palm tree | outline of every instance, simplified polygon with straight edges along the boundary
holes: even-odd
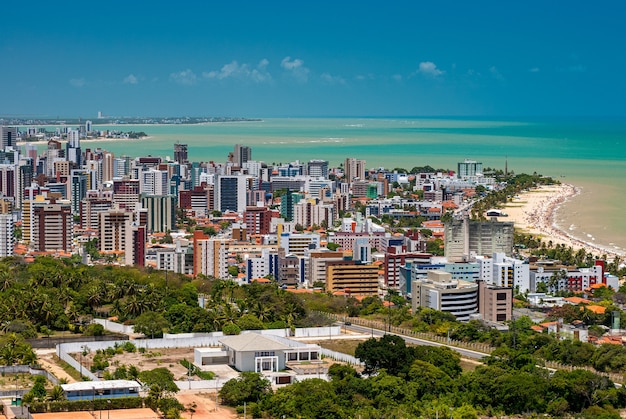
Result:
[[[7,266],[3,264],[0,268],[0,291],[5,291],[10,288],[14,281],[12,272]]]
[[[48,395],[48,400],[53,401],[60,401],[65,400],[65,394],[63,388],[59,385],[55,385],[52,389]]]
[[[102,297],[103,297],[101,288],[96,284],[93,285],[88,288],[87,293],[87,302],[92,308],[93,309],[100,306],[102,302]]]
[[[129,316],[133,317],[137,317],[145,311],[147,311],[147,307],[144,300],[140,297],[136,295],[132,295],[127,298],[124,308],[124,312],[128,314]]]

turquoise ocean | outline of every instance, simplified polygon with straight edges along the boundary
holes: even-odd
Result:
[[[120,155],[138,156],[143,155],[173,156],[173,143],[178,142],[188,144],[189,160],[223,162],[236,143],[252,146],[252,159],[269,163],[285,163],[297,160],[324,159],[336,166],[349,156],[366,160],[368,168],[407,168],[428,165],[438,168],[455,170],[458,162],[468,159],[480,161],[486,167],[504,169],[506,160],[509,171],[548,175],[579,187],[582,192],[563,205],[557,214],[557,225],[582,240],[621,252],[626,248],[626,222],[624,216],[626,205],[626,120],[609,118],[535,119],[522,120],[502,118],[479,119],[447,118],[280,118],[246,122],[213,123],[198,125],[120,125],[110,126],[94,125],[99,129],[116,129],[126,131],[145,131],[151,138],[142,140],[82,142],[82,149],[101,147]]]

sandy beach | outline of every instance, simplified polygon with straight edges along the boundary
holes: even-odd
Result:
[[[523,193],[517,196],[505,206],[504,211],[509,217],[500,218],[501,221],[511,221],[515,223],[515,228],[522,232],[539,236],[545,241],[550,241],[554,244],[563,244],[571,247],[575,250],[582,248],[596,256],[606,255],[610,258],[624,255],[612,250],[581,240],[568,233],[555,223],[555,214],[559,207],[569,199],[575,196],[580,192],[578,188],[570,184],[560,184],[540,187]]]

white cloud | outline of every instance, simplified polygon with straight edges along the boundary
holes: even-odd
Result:
[[[540,72],[540,68],[536,67],[532,67],[534,68],[530,68],[529,71],[529,72],[533,73],[537,73]]]
[[[584,66],[580,64],[576,65],[573,65],[568,67],[568,71],[574,73],[582,73],[587,71],[587,68]]]
[[[128,75],[128,76],[123,79],[123,83],[126,84],[136,84],[138,83],[138,79],[135,75],[131,74]]]
[[[392,79],[399,82],[402,81],[403,78],[402,75],[399,74],[395,74],[391,76]]]
[[[310,71],[307,67],[304,66],[304,61],[296,58],[292,60],[290,56],[286,56],[281,62],[281,67],[288,71],[295,79],[301,82],[307,82]]]
[[[195,74],[192,70],[188,69],[182,71],[170,74],[170,80],[171,80],[179,84],[186,85],[192,85],[196,83],[197,79]]]
[[[504,77],[495,66],[491,66],[489,69],[489,71],[493,78],[494,78],[500,81],[504,81],[505,80]]]
[[[214,79],[221,80],[229,78],[249,79],[258,83],[271,81],[271,74],[267,71],[267,67],[270,62],[264,58],[257,64],[256,68],[252,68],[247,64],[240,64],[235,60],[230,63],[226,64],[218,71],[203,72],[203,77],[210,79]]]
[[[344,85],[346,84],[346,80],[340,76],[335,76],[328,73],[324,73],[320,75],[320,79],[324,82],[328,84],[339,84]]]
[[[79,88],[84,86],[86,83],[84,78],[74,78],[69,80],[70,85],[74,86]]]
[[[417,73],[433,77],[437,77],[443,75],[445,71],[443,71],[438,68],[437,67],[435,63],[428,61],[424,62],[420,62],[419,67],[417,71]]]

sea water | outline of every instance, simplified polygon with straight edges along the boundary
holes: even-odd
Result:
[[[530,119],[523,120],[504,118],[393,118],[282,118],[243,122],[212,123],[197,125],[126,125],[104,126],[94,125],[98,129],[115,129],[125,131],[145,131],[151,138],[144,140],[82,142],[82,149],[102,147],[118,156],[173,156],[173,143],[187,143],[190,161],[209,161],[224,162],[237,143],[252,147],[252,159],[277,164],[298,160],[323,159],[336,166],[348,157],[364,159],[368,168],[410,168],[427,165],[442,169],[456,170],[457,163],[467,159],[480,161],[486,167],[509,170],[518,173],[539,173],[578,186],[582,193],[566,203],[557,214],[557,225],[582,240],[619,251],[626,248],[626,222],[623,217],[626,200],[626,121],[612,118]]]

